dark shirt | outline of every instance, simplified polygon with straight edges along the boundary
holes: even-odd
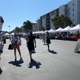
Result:
[[[28,43],[29,44],[34,44],[35,36],[28,36],[28,40],[29,38]]]

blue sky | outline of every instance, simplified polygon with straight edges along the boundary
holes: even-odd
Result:
[[[4,21],[3,29],[1,30],[8,31],[9,31],[9,27],[7,26],[11,26],[10,29],[10,31],[14,29],[15,29],[16,25],[17,26],[19,27],[23,25],[23,22],[29,20],[34,23],[34,21],[35,23],[37,19],[41,16],[57,8],[62,5],[67,3],[68,2],[72,0],[0,0],[0,14],[4,19],[5,23]]]

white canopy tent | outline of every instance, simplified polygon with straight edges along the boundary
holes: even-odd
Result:
[[[38,31],[34,32],[33,33],[33,34],[37,34]]]
[[[80,31],[80,24],[79,24],[74,27],[69,30],[71,31]]]
[[[44,31],[40,31],[40,34],[44,34],[45,32]]]
[[[32,33],[35,34],[35,32]]]
[[[36,34],[40,34],[40,31],[37,31]]]
[[[67,32],[67,39],[69,36],[69,32],[71,28],[72,27],[68,26],[67,27],[61,30],[61,32]]]
[[[6,33],[3,35],[8,36],[9,36],[9,33]]]
[[[59,27],[56,31],[55,29],[55,32],[61,32],[62,30],[61,26],[60,29]]]
[[[49,31],[47,30],[44,31],[45,33]]]
[[[10,34],[8,33],[6,33],[4,34],[5,38],[9,38]]]
[[[52,33],[56,32],[54,31],[56,30],[51,29],[47,32]]]
[[[14,33],[11,33],[11,35],[14,35]]]
[[[37,32],[33,32],[33,34],[44,34],[46,32],[42,31],[35,31]]]
[[[62,32],[68,32],[72,29],[71,28],[70,26],[65,27],[67,28],[62,29],[61,33]]]

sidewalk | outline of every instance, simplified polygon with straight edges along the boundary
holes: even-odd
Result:
[[[74,50],[77,42],[75,41],[69,41],[57,40],[53,40],[51,41],[50,50],[52,51],[48,52],[47,47],[46,45],[42,45],[45,43],[41,42],[43,41],[38,39],[36,40],[37,44],[36,53],[34,53],[32,54],[33,58],[33,62],[31,64],[30,61],[29,54],[27,49],[26,42],[23,38],[22,40],[21,51],[23,59],[24,62],[20,62],[19,60],[19,56],[17,53],[17,60],[18,60],[16,64],[14,61],[14,55],[13,50],[8,50],[9,40],[7,40],[7,44],[4,45],[4,51],[1,57],[2,58],[0,66],[1,66],[2,72],[0,76],[0,80],[80,80],[80,53],[74,53]]]

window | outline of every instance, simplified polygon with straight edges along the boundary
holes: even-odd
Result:
[[[45,19],[45,15],[41,18]]]
[[[70,12],[68,12],[68,15],[70,15]]]
[[[73,5],[74,7],[74,2]]]
[[[73,16],[74,18],[74,13]]]
[[[80,1],[78,1],[78,4],[80,4]]]
[[[54,11],[53,12],[52,10],[51,15],[54,15]]]
[[[78,18],[79,22],[80,20],[80,15]]]

